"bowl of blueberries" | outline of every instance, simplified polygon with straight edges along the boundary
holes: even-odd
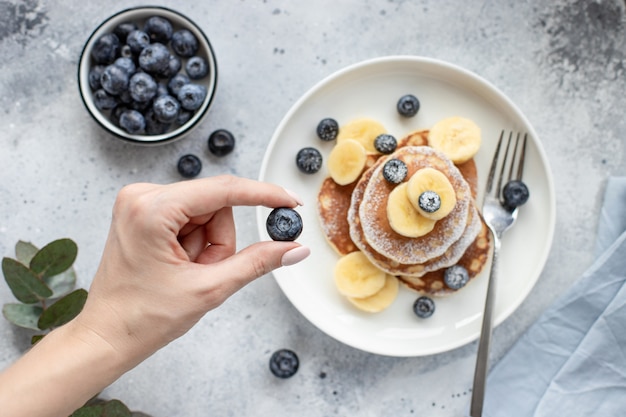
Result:
[[[217,65],[215,55],[207,36],[193,21],[176,11],[158,6],[127,9],[114,14],[98,26],[87,40],[80,57],[78,75],[78,83],[81,96],[87,110],[97,123],[110,133],[129,142],[147,145],[169,143],[184,136],[206,116],[214,96],[217,82]]]

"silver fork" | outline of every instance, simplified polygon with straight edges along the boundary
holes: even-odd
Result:
[[[526,147],[527,134],[524,134],[520,150],[518,156],[518,147],[520,143],[521,133],[513,141],[513,133],[509,133],[503,158],[499,161],[500,152],[505,136],[505,131],[502,130],[494,155],[488,177],[482,209],[482,215],[493,236],[493,254],[485,302],[484,312],[479,343],[474,377],[470,410],[470,417],[481,417],[484,399],[493,321],[492,317],[497,277],[498,256],[501,243],[501,237],[516,221],[518,213],[518,208],[511,209],[505,208],[502,191],[507,182],[513,180],[522,180],[524,162]],[[496,186],[494,188],[494,178],[499,165],[500,168]],[[512,158],[508,162],[509,150],[513,142]]]

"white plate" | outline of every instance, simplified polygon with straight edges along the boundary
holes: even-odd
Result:
[[[363,62],[343,69],[321,81],[296,102],[279,125],[269,145],[262,164],[260,180],[279,184],[298,193],[306,203],[298,210],[303,218],[304,230],[298,241],[312,249],[311,256],[299,264],[273,271],[277,282],[290,301],[308,320],[328,335],[350,346],[372,353],[391,356],[420,356],[447,351],[475,340],[479,335],[489,266],[468,286],[454,295],[436,299],[436,311],[429,319],[418,319],[411,310],[417,295],[404,287],[391,307],[377,315],[358,311],[338,294],[333,284],[332,271],[338,257],[327,243],[320,229],[316,210],[318,189],[326,174],[324,170],[312,175],[301,174],[295,165],[295,154],[304,146],[317,147],[326,158],[334,143],[326,143],[317,138],[315,130],[321,118],[332,117],[342,125],[355,118],[368,117],[382,122],[389,132],[399,138],[412,131],[429,128],[441,118],[458,115],[473,119],[482,128],[483,144],[475,159],[478,167],[479,184],[484,184],[495,145],[502,129],[527,131],[532,139],[528,144],[524,179],[531,191],[530,201],[521,208],[517,224],[503,238],[494,319],[498,325],[517,308],[529,293],[541,273],[550,249],[555,225],[555,201],[552,177],[545,154],[533,128],[523,114],[506,96],[485,80],[457,66],[427,58],[403,56],[390,56]],[[415,94],[421,102],[420,112],[413,119],[398,116],[396,105],[398,98],[407,93]],[[258,208],[257,213],[258,228],[262,239],[269,239],[265,227],[265,221],[270,209]]]

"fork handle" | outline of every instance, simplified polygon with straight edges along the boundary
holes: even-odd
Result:
[[[489,277],[486,294],[484,311],[475,369],[470,410],[470,417],[481,417],[484,403],[486,382],[489,364],[489,359],[490,345],[492,333],[492,318],[495,289],[496,291],[498,257],[500,244],[499,239],[494,232],[494,247]]]

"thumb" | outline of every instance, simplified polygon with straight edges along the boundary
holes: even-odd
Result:
[[[219,285],[227,298],[250,282],[282,266],[288,266],[300,262],[310,254],[310,249],[295,242],[264,241],[253,244],[220,262],[211,265],[211,273],[215,278],[214,284]]]

